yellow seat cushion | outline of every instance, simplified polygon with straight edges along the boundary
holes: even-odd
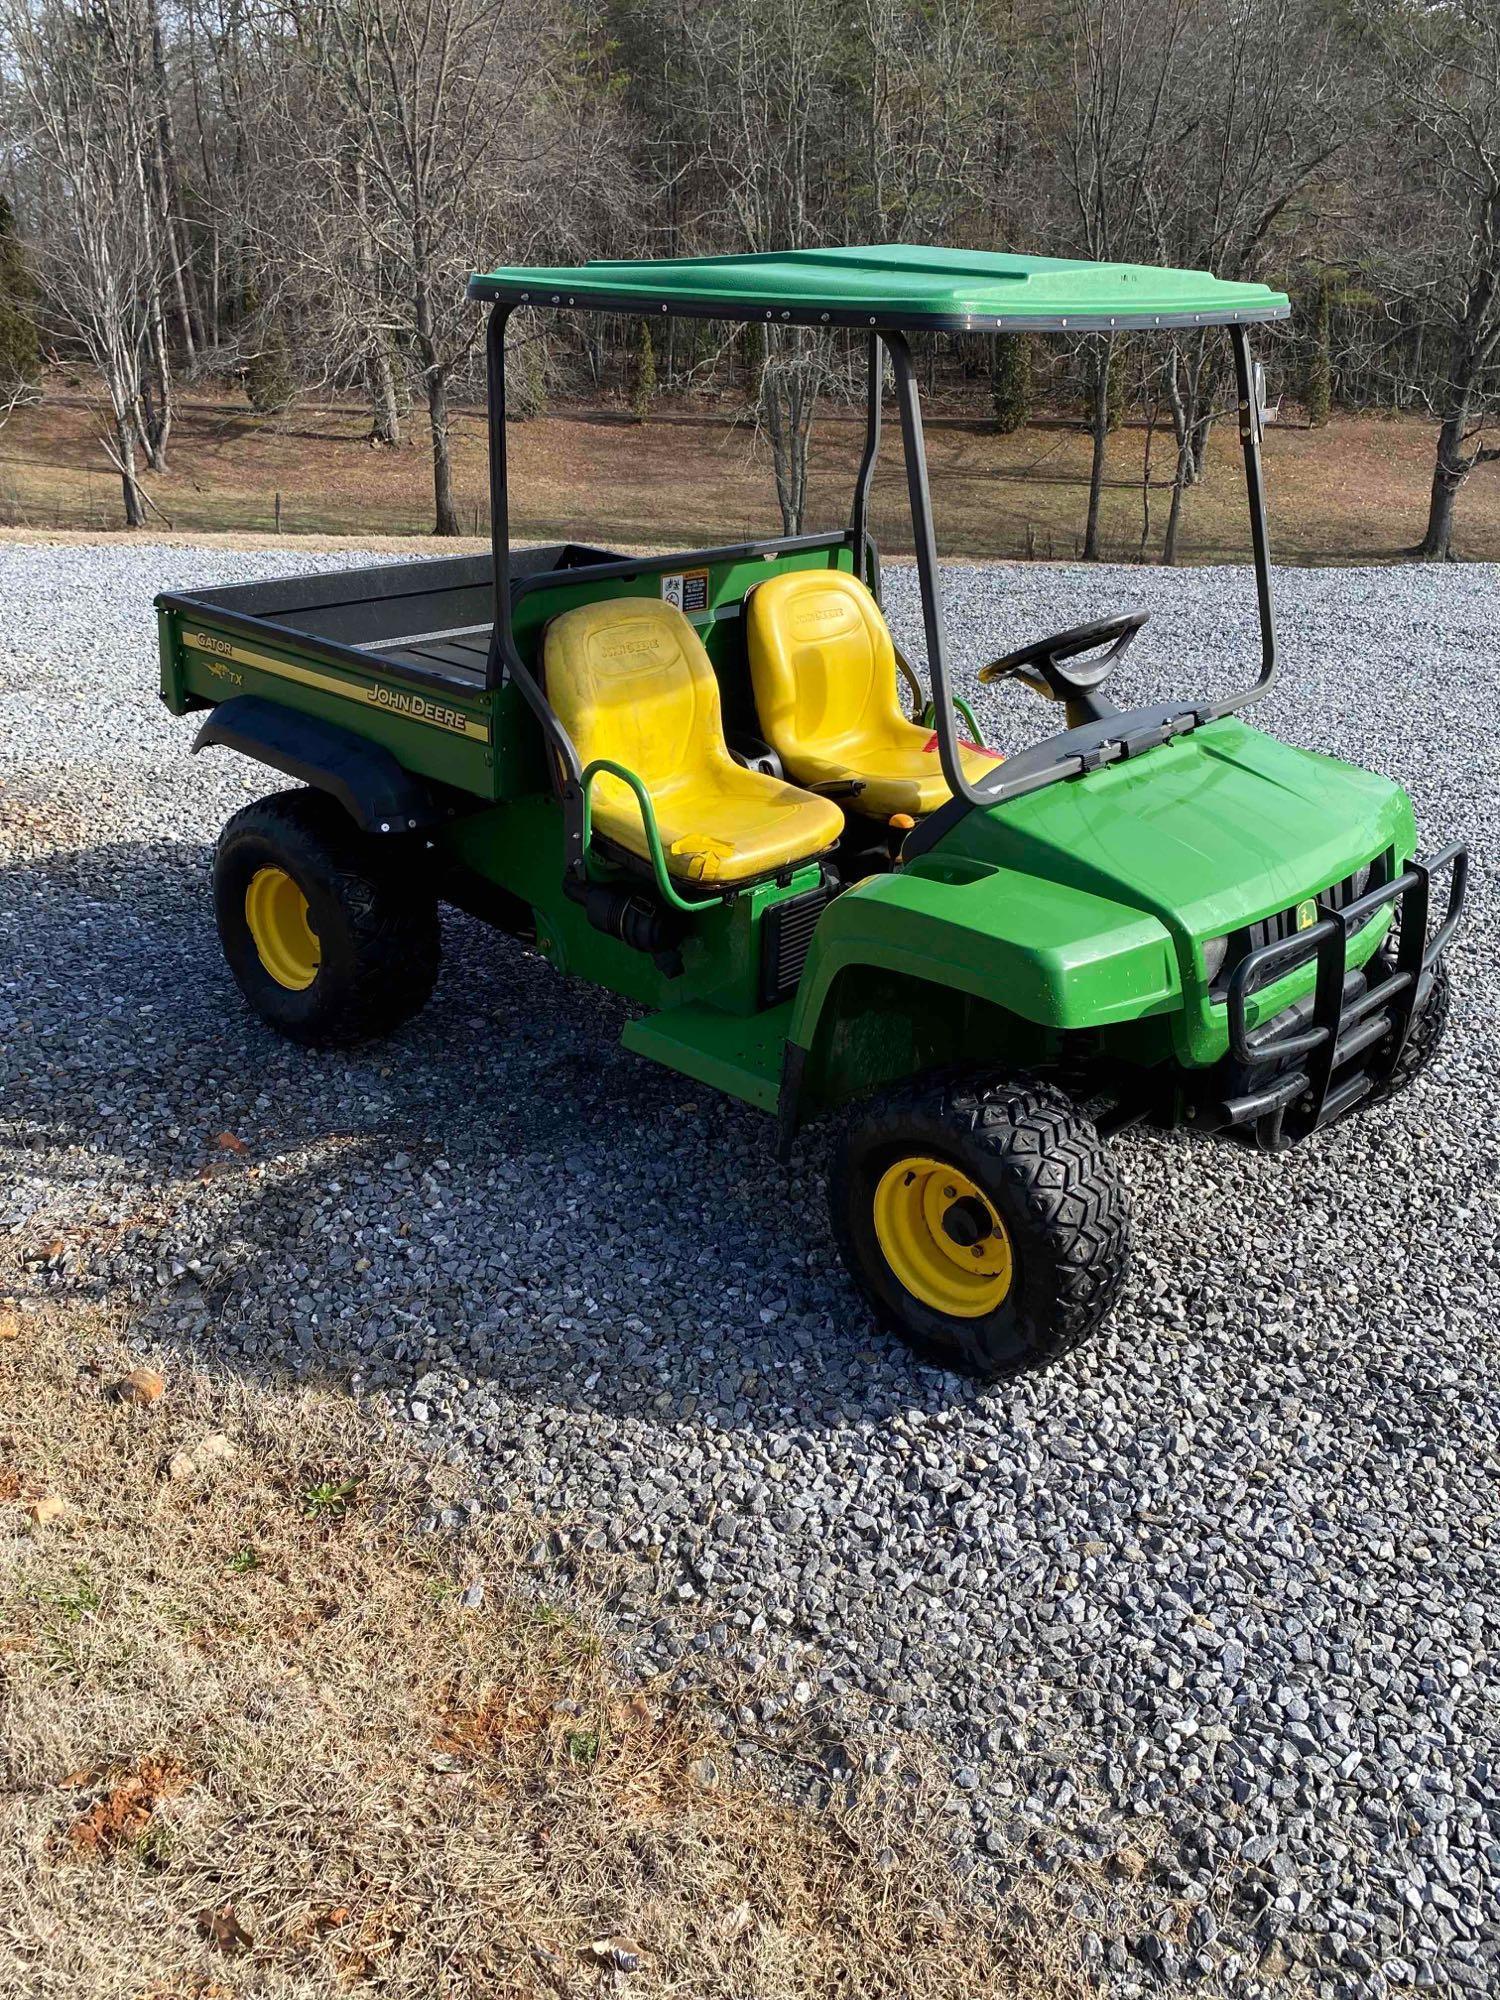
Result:
[[[547,696],[585,765],[607,758],[638,774],[650,797],[670,874],[691,882],[729,886],[823,854],[843,831],[843,815],[832,802],[734,763],[724,741],[718,683],[700,636],[678,608],[656,599],[622,598],[578,606],[550,621],[543,644]],[[607,772],[593,780],[593,824],[596,831],[642,859],[650,857],[640,805],[628,786]]]
[[[906,718],[898,702],[895,648],[881,610],[867,587],[850,574],[832,571],[786,571],[755,586],[747,601],[747,642],[756,703],[763,733],[791,777],[812,788],[859,782],[864,788],[844,802],[855,812],[884,819],[901,812],[920,817],[949,799],[934,732]],[[966,775],[976,780],[1002,760],[996,755],[970,747],[960,749]]]

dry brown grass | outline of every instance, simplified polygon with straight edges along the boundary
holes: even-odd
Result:
[[[617,406],[563,407],[511,428],[512,529],[520,539],[582,539],[625,548],[687,548],[780,531],[769,461],[729,400],[692,399],[666,405],[643,427]],[[371,451],[358,409],[308,404],[271,421],[203,390],[185,399],[174,426],[171,470],[146,482],[158,507],[144,535],[154,541],[170,521],[179,532],[270,531],[278,492],[288,533],[356,537],[425,535],[431,524],[431,460],[418,422],[400,451]],[[1409,551],[1421,536],[1433,466],[1434,426],[1414,417],[1338,416],[1325,430],[1273,424],[1265,440],[1272,548],[1280,562],[1383,562]],[[1045,417],[1010,437],[997,437],[971,406],[963,418],[930,411],[927,441],[939,546],[946,556],[1075,558],[1084,528],[1091,443],[1078,423]],[[0,435],[0,520],[43,529],[118,527],[120,487],[99,444],[98,408],[54,377],[42,404],[16,413]],[[1187,499],[1181,553],[1184,561],[1248,560],[1248,520],[1237,437],[1226,423],[1214,430],[1206,480]],[[846,520],[864,428],[856,411],[823,411],[812,436],[807,526],[831,526]],[[1130,424],[1111,437],[1101,527],[1107,557],[1134,561],[1139,551],[1143,428]],[[486,430],[482,411],[455,411],[452,435],[456,499],[462,526],[481,533],[487,520]],[[1475,469],[1459,501],[1457,545],[1471,559],[1500,559],[1500,463]],[[910,533],[900,439],[892,422],[876,479],[872,521],[888,555],[906,551]],[[1156,479],[1168,476],[1170,450],[1158,435],[1152,461]],[[1165,526],[1167,495],[1158,491],[1152,515],[1157,543]]]
[[[947,1867],[941,1791],[897,1778],[819,1811],[786,1803],[760,1782],[737,1777],[698,1695],[626,1678],[607,1639],[608,1570],[559,1586],[525,1567],[538,1528],[512,1514],[457,1538],[415,1532],[443,1474],[333,1391],[259,1390],[159,1360],[167,1392],[143,1406],[110,1394],[132,1363],[115,1321],[95,1306],[30,1303],[0,1321],[0,1993],[88,2000],[312,2000],[367,1991],[385,1996],[835,1996],[1059,1996],[1079,1990],[1055,1926],[1016,1926],[967,1898]],[[460,1593],[482,1574],[484,1605],[466,1610]]]

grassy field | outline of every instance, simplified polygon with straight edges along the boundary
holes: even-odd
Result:
[[[611,1994],[682,2000],[828,2000],[845,1994],[907,2000],[1064,2000],[1083,1991],[1066,1922],[1006,1919],[966,1897],[945,1863],[944,1788],[910,1760],[885,1779],[838,1783],[821,1809],[789,1803],[769,1779],[818,1764],[815,1743],[771,1754],[768,1779],[737,1773],[710,1713],[766,1689],[626,1679],[610,1645],[611,1558],[536,1563],[548,1526],[509,1513],[454,1534],[417,1530],[458,1491],[456,1473],[370,1423],[342,1393],[226,1382],[167,1355],[143,1369],[105,1307],[33,1298],[22,1307],[0,1300],[0,1850],[0,1990],[17,2000],[320,2000],[375,1991],[391,2000]]]
[[[727,404],[670,407],[639,427],[617,409],[560,409],[511,430],[514,529],[519,538],[570,537],[631,546],[691,546],[780,530],[767,454]],[[154,531],[274,532],[279,494],[282,532],[364,536],[425,534],[430,526],[430,466],[419,419],[400,451],[375,450],[364,440],[365,418],[354,408],[306,407],[267,421],[228,401],[194,396],[177,416],[169,473],[149,479]],[[1433,451],[1432,426],[1413,419],[1346,418],[1316,432],[1291,424],[1270,430],[1266,450],[1273,548],[1280,561],[1365,564],[1397,559],[1417,541],[1423,524]],[[1049,419],[1005,439],[966,419],[938,415],[929,422],[928,443],[940,544],[946,554],[1071,559],[1080,547],[1089,469],[1089,442],[1077,425]],[[39,529],[116,527],[120,521],[120,488],[100,445],[100,412],[80,388],[59,388],[38,407],[17,413],[0,434],[0,522]],[[1181,553],[1186,561],[1240,560],[1249,550],[1237,437],[1222,423],[1212,439],[1208,479],[1189,495]],[[863,431],[849,412],[828,412],[813,434],[809,528],[844,520]],[[1107,558],[1135,560],[1141,547],[1143,429],[1128,426],[1112,437],[1102,520]],[[1460,501],[1458,545],[1471,559],[1500,560],[1500,463],[1476,471]],[[466,409],[454,421],[456,483],[464,527],[483,533],[486,501],[483,414]],[[905,494],[899,435],[889,425],[874,502],[875,531],[891,552],[906,546]],[[1155,492],[1150,548],[1158,548],[1169,495]],[[1157,435],[1152,477],[1170,476],[1169,440]]]

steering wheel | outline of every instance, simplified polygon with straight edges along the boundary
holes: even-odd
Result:
[[[1098,687],[1123,657],[1150,614],[1136,611],[1090,622],[1030,643],[979,669],[977,679],[987,685],[1008,678],[1018,678],[1043,695],[1060,701],[1077,700]],[[1065,663],[1105,646],[1109,650],[1073,669]]]

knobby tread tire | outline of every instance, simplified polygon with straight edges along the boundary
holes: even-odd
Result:
[[[1393,1073],[1369,1095],[1368,1104],[1383,1103],[1406,1087],[1431,1064],[1446,1034],[1451,1014],[1451,983],[1446,961],[1440,959],[1433,969],[1433,980],[1426,1000],[1413,1022],[1408,1038]]]
[[[1093,1125],[1058,1087],[1026,1075],[953,1073],[913,1080],[864,1101],[846,1117],[829,1179],[833,1231],[846,1266],[883,1323],[927,1358],[991,1380],[1054,1361],[1098,1329],[1119,1298],[1128,1271],[1129,1221],[1127,1198],[1107,1149]],[[881,1173],[894,1159],[916,1151],[949,1158],[985,1191],[1011,1236],[1016,1274],[1001,1308],[985,1318],[966,1320],[939,1313],[908,1294],[888,1267],[872,1227],[873,1191]]]
[[[348,1046],[389,1033],[417,1013],[431,995],[440,967],[441,947],[436,897],[420,876],[420,852],[359,830],[339,803],[324,792],[308,789],[272,794],[242,809],[227,822],[217,846],[214,867],[215,912],[227,961],[246,999],[269,1025],[301,1045],[323,1048]],[[257,867],[279,865],[297,881],[308,901],[310,921],[319,938],[323,961],[310,987],[294,993],[276,983],[262,965],[244,914],[245,889]]]

